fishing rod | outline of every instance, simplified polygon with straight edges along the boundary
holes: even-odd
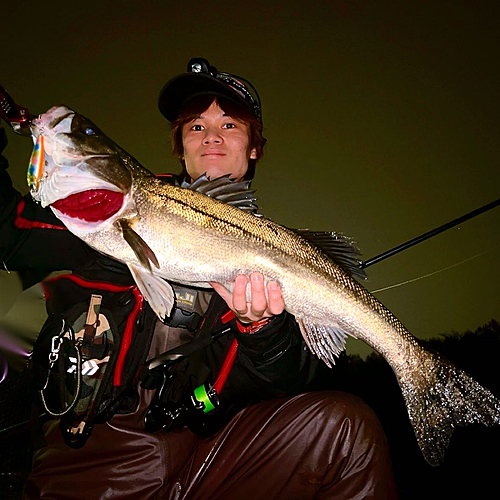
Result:
[[[453,220],[423,234],[405,242],[374,257],[363,262],[360,262],[358,266],[360,269],[364,269],[383,260],[409,248],[453,227],[457,226],[459,224],[479,215],[500,205],[500,199],[498,199],[481,207]]]

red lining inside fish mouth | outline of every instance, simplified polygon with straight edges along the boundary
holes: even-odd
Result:
[[[97,222],[106,220],[116,213],[122,207],[124,195],[119,192],[102,189],[96,189],[76,193],[53,203],[52,206],[64,214],[72,218],[76,218],[91,222]]]

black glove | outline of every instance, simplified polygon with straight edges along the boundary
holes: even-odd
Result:
[[[1,155],[8,143],[6,132],[4,127],[0,127],[0,170],[4,170],[8,167],[8,163],[6,158]]]
[[[8,141],[5,129],[4,127],[0,127],[0,154],[2,154],[3,150],[4,150],[8,143]]]

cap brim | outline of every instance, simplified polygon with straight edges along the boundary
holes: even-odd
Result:
[[[158,106],[161,113],[171,122],[175,120],[186,103],[194,97],[201,95],[213,95],[227,98],[247,109],[253,112],[248,103],[238,93],[234,91],[221,81],[207,74],[193,73],[186,73],[173,78],[164,86],[159,95],[158,102]]]

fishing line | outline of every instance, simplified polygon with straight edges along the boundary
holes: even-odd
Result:
[[[418,281],[458,266],[462,264],[472,260],[485,254],[499,247],[500,247],[500,244],[499,244],[484,251],[480,253],[465,259],[461,261],[443,268],[421,276],[392,285],[386,287],[371,291],[372,295],[373,294],[391,289],[407,284]]]

